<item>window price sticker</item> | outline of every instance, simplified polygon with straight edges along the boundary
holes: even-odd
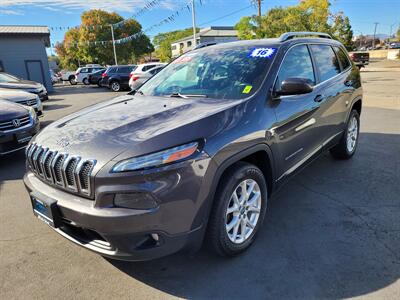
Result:
[[[267,58],[271,58],[274,54],[276,52],[276,48],[255,48],[249,53],[249,57],[254,57]]]

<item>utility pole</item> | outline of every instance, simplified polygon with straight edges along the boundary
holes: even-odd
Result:
[[[392,37],[392,29],[394,25],[395,27],[396,23],[394,23],[390,25],[390,33],[388,42],[390,42],[390,38]]]
[[[193,34],[193,45],[192,49],[196,47],[197,43],[196,38],[196,24],[195,9],[195,5],[194,1],[196,0],[192,0],[191,5],[192,3],[192,18]]]
[[[257,0],[258,6],[258,16],[261,20],[261,4],[262,0]]]
[[[111,23],[110,28],[111,26],[111,31],[112,39],[113,49],[114,55],[115,65],[118,65],[117,61],[116,50],[115,46],[114,33],[113,26]]]
[[[373,47],[373,51],[375,48],[375,39],[377,27],[377,25],[380,23],[376,22],[374,23],[375,25],[373,39],[373,46],[372,44]]]

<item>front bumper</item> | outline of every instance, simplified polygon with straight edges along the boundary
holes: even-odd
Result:
[[[39,131],[40,127],[40,123],[36,121],[35,125],[33,125],[29,128],[11,132],[12,133],[0,133],[0,156],[12,153],[21,150],[25,148],[29,142],[29,140],[23,141],[25,142],[20,143],[17,141],[17,137],[16,135],[21,133],[22,132],[26,133],[27,136],[33,136]]]
[[[115,259],[135,261],[148,260],[168,255],[183,249],[195,249],[200,245],[204,231],[203,220],[196,218],[203,201],[196,199],[200,195],[201,177],[193,175],[193,170],[199,166],[194,162],[183,168],[168,171],[161,176],[159,174],[124,177],[119,179],[109,178],[108,183],[97,185],[95,201],[57,189],[40,180],[34,173],[28,171],[24,178],[25,185],[29,193],[36,198],[45,201],[57,201],[57,207],[62,219],[62,226],[54,230],[74,243],[99,254]],[[118,207],[113,205],[113,195],[120,193],[138,191],[151,193],[156,198],[158,203],[157,207],[146,209],[138,209]],[[181,186],[185,184],[185,191]],[[202,162],[203,166],[208,162]],[[195,170],[199,173],[200,169]]]

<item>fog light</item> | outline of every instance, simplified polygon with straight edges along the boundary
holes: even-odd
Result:
[[[114,205],[119,207],[135,209],[147,209],[156,208],[158,205],[156,201],[152,195],[148,193],[144,193],[136,192],[137,193],[132,193],[116,194],[114,198]]]

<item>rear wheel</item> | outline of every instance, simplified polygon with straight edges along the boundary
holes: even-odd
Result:
[[[101,87],[101,80],[100,78],[97,82],[98,87]]]
[[[349,117],[347,124],[346,129],[339,143],[334,147],[330,151],[333,157],[340,159],[347,159],[351,158],[354,154],[357,148],[359,135],[359,131],[360,121],[358,112],[356,110],[352,110]]]
[[[121,87],[119,82],[118,81],[114,81],[110,84],[110,88],[115,92],[116,92],[120,91]]]
[[[264,218],[267,206],[267,189],[265,180],[263,174],[256,166],[243,162],[239,162],[232,167],[226,172],[219,185],[215,199],[208,226],[207,236],[209,244],[214,251],[220,255],[225,256],[233,256],[245,250],[252,244]]]

